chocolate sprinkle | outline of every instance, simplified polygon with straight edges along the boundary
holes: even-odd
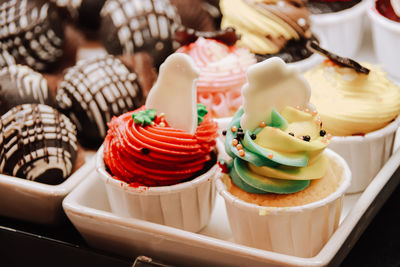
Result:
[[[223,130],[222,133],[223,136],[226,136],[227,132],[227,130]]]
[[[304,135],[306,136],[303,136],[303,140],[309,142],[311,139],[312,138],[308,135]]]
[[[316,42],[312,41],[308,41],[306,45],[307,47],[310,51],[318,53],[328,58],[334,62],[335,63],[341,66],[351,68],[355,70],[356,72],[365,74],[369,74],[370,70],[364,67],[357,62],[349,58],[347,58],[341,57],[324,49]]]
[[[288,134],[294,137],[295,136],[294,133],[291,132]]]
[[[256,138],[256,134],[251,134],[251,136],[250,136],[252,140],[255,140]]]
[[[239,141],[243,139],[244,137],[244,133],[242,132],[238,132],[237,135],[237,137],[236,137]]]
[[[322,137],[326,135],[326,131],[324,130],[320,130],[320,136]]]
[[[213,39],[221,42],[229,46],[233,46],[236,42],[236,41],[240,39],[240,35],[236,33],[234,28],[229,27],[225,29],[211,32],[203,32],[181,26],[175,32],[174,39],[182,45],[187,45],[194,42],[201,37],[208,39]]]
[[[145,155],[148,155],[150,153],[150,149],[149,149],[145,147],[141,149],[141,153]]]

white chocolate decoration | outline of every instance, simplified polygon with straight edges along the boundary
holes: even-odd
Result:
[[[181,53],[177,53],[169,56],[160,67],[158,79],[148,95],[145,105],[147,109],[155,108],[158,114],[164,113],[166,120],[170,126],[177,129],[181,129],[192,134],[196,133],[197,123],[197,103],[196,99],[197,93],[197,81],[200,73],[193,61],[189,56]]]
[[[274,57],[249,67],[247,73],[247,78],[248,82],[242,87],[243,103],[243,107],[244,113],[241,119],[241,127],[245,130],[254,130],[263,121],[268,124],[271,120],[270,114],[274,107],[279,113],[284,107],[288,106],[304,108],[315,109],[309,102],[311,93],[309,85],[305,78],[300,74],[296,68],[286,65],[283,60],[277,57]]]

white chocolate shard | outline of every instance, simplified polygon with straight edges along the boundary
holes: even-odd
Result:
[[[190,57],[181,53],[177,53],[169,56],[160,67],[159,75],[155,84],[149,93],[145,105],[147,109],[155,108],[157,112],[157,114],[164,113],[166,120],[171,127],[183,130],[192,134],[196,133],[197,125],[197,82],[200,72]]]
[[[309,102],[311,93],[309,85],[305,78],[300,74],[296,68],[286,65],[283,60],[277,57],[274,57],[249,67],[247,73],[247,78],[248,82],[242,87],[243,103],[243,107],[244,113],[241,119],[241,127],[245,130],[254,130],[263,121],[268,124],[271,120],[270,114],[274,107],[279,113],[285,106],[299,107],[303,109],[307,108],[311,110],[316,110]]]

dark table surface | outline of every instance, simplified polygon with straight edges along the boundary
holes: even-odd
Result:
[[[67,223],[61,227],[50,227],[40,226],[0,217],[0,266],[50,266],[54,267],[63,266],[107,266],[120,267],[132,266],[134,260],[137,255],[134,255],[130,258],[123,257],[96,250],[89,248],[79,234],[74,228],[71,223]],[[341,266],[400,266],[400,186],[397,186],[393,193],[366,229],[358,241],[341,264]]]

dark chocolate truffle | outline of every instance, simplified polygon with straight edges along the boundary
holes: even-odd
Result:
[[[15,65],[15,60],[7,51],[3,50],[0,49],[0,69],[7,66],[14,65]]]
[[[11,66],[0,69],[0,115],[5,114],[8,110],[17,105],[29,103],[38,103],[50,105],[53,105],[53,97],[48,87],[46,79],[39,73],[34,71],[27,66],[19,65],[13,65]]]
[[[10,52],[15,58],[18,63],[28,65],[34,69],[42,71],[50,68],[51,64],[55,62],[62,56],[63,52],[64,35],[63,24],[58,14],[57,8],[50,3],[38,0],[13,0],[5,2],[0,5],[0,45],[2,49]]]
[[[68,69],[59,87],[56,99],[61,110],[74,121],[78,129],[78,135],[84,146],[99,146],[106,135],[107,129],[107,124],[113,116],[117,116],[128,111],[133,110],[141,106],[144,101],[142,90],[135,73],[130,72],[126,66],[118,59],[111,55],[107,55],[96,59],[92,59],[79,61],[76,66]]]
[[[1,117],[3,125],[5,166],[3,172],[10,175],[52,185],[62,183],[72,172],[77,156],[77,144],[76,129],[73,123],[66,117],[50,106],[39,104],[24,104],[13,108]]]
[[[100,37],[106,49],[110,54],[119,55],[119,54],[130,55],[137,52],[144,51],[150,53],[153,59],[154,65],[158,67],[164,60],[169,55],[174,51],[173,46],[173,34],[176,28],[180,23],[180,19],[174,6],[167,0],[107,0],[104,5],[101,12],[102,20],[100,31]]]
[[[70,1],[62,0],[50,0],[54,3],[59,7],[64,9],[69,13],[69,17],[79,26],[85,29],[90,30],[97,30],[100,26],[101,20],[100,15],[100,11],[104,4],[105,0],[74,0]]]

